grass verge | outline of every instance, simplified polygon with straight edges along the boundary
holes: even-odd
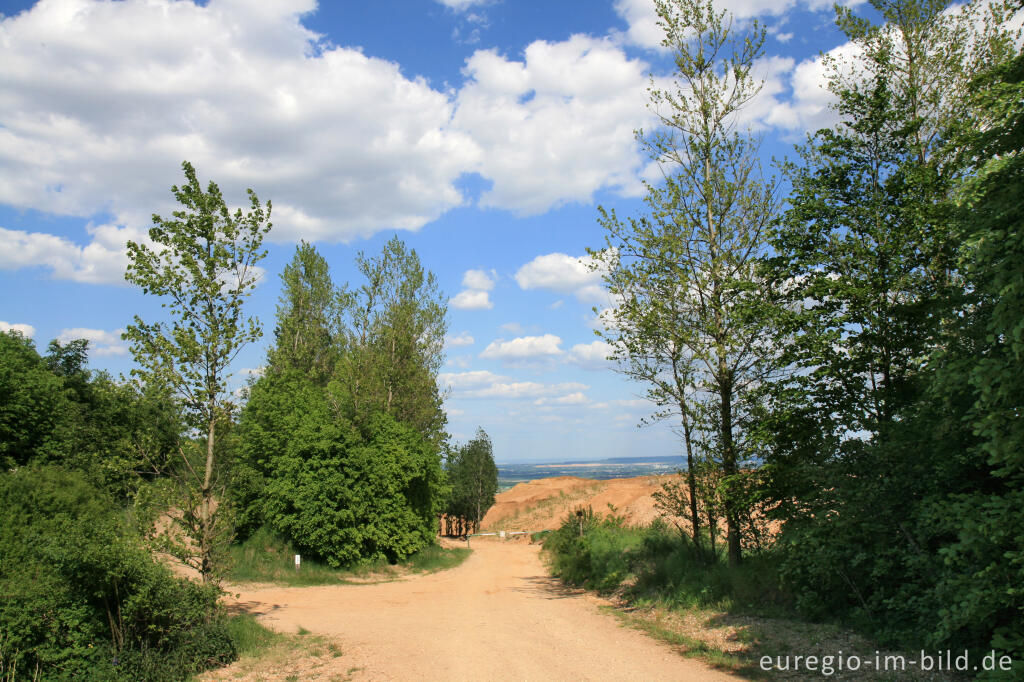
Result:
[[[289,586],[306,586],[340,584],[356,584],[396,580],[409,573],[429,573],[452,568],[460,564],[469,556],[470,550],[463,548],[445,548],[435,545],[431,545],[410,556],[406,561],[393,565],[381,561],[345,568],[336,569],[306,557],[302,557],[300,567],[296,569],[294,559],[296,552],[288,543],[265,529],[261,529],[243,543],[231,547],[232,568],[226,579],[231,583],[271,583]]]
[[[261,625],[254,616],[245,613],[231,616],[226,625],[239,653],[239,659],[227,667],[209,671],[199,676],[192,678],[193,682],[211,682],[215,680],[248,680],[331,679],[344,680],[349,676],[345,674],[346,665],[342,660],[342,649],[328,638],[312,634],[300,627],[297,634],[280,633]]]
[[[959,680],[945,671],[922,671],[914,667],[920,651],[895,652],[882,650],[871,641],[836,623],[813,623],[802,620],[791,606],[792,599],[778,588],[777,568],[771,555],[754,555],[741,567],[729,567],[722,555],[710,561],[696,556],[691,544],[681,539],[676,531],[658,523],[648,527],[627,527],[614,515],[602,520],[588,510],[583,510],[581,535],[576,518],[545,539],[545,554],[552,572],[569,584],[595,590],[611,597],[615,606],[608,607],[624,625],[636,628],[672,646],[681,655],[700,659],[712,666],[748,679],[796,680]],[[876,661],[890,657],[907,661],[903,669],[878,670]],[[846,663],[856,658],[859,669],[850,670]],[[760,666],[765,656],[770,658],[765,670]]]

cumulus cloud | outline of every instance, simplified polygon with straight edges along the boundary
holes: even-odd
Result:
[[[121,341],[121,334],[125,332],[123,328],[112,331],[80,327],[76,328],[64,328],[56,339],[61,343],[65,344],[73,340],[82,339],[89,341],[90,354],[97,356],[119,356],[128,354],[128,347]]]
[[[490,343],[480,355],[481,358],[509,361],[519,361],[549,358],[561,355],[563,352],[559,347],[562,338],[552,334],[546,334],[541,336],[527,336],[505,341],[500,339]]]
[[[31,325],[23,323],[9,323],[5,321],[0,321],[0,333],[4,333],[12,331],[20,332],[24,337],[33,338],[36,332],[36,328]]]
[[[627,29],[622,36],[624,41],[634,45],[651,49],[659,48],[665,32],[656,24],[658,20],[653,0],[616,0],[614,6],[615,12],[627,23]],[[812,11],[831,10],[834,3],[830,0],[723,0],[715,3],[715,9],[719,11],[726,10],[737,20],[742,20],[767,16],[780,16],[799,6],[803,6]],[[864,0],[840,0],[839,5],[854,6],[862,4]]]
[[[508,378],[488,371],[480,370],[472,371],[457,373],[440,373],[438,376],[438,383],[442,386],[454,390],[470,388],[507,380]]]
[[[81,246],[66,238],[50,234],[0,228],[0,268],[9,270],[36,266],[48,268],[54,278],[71,280],[84,283],[125,284],[124,273],[128,262],[126,241],[148,242],[148,236],[142,230],[112,225],[99,225],[86,228],[92,239],[88,245]]]
[[[462,284],[465,288],[470,289],[484,291],[490,291],[494,286],[497,276],[494,270],[488,271],[472,269],[466,271],[462,280]]]
[[[517,382],[507,377],[487,371],[478,370],[456,373],[442,373],[438,375],[439,384],[446,389],[452,391],[458,398],[489,398],[530,399],[547,396],[588,390],[590,386],[576,382],[569,382],[550,384],[529,381]]]
[[[449,347],[459,347],[471,345],[475,344],[475,339],[467,332],[463,332],[458,335],[453,337],[449,336],[446,340],[445,346]]]
[[[645,107],[648,64],[629,57],[610,40],[576,35],[562,42],[535,41],[525,49],[522,61],[512,60],[493,50],[479,50],[468,60],[463,72],[469,80],[457,94],[453,125],[476,142],[483,151],[471,168],[494,183],[480,198],[482,206],[508,209],[524,215],[537,214],[568,202],[589,202],[596,191],[607,188],[632,196],[643,192],[635,176],[643,162],[631,132],[650,123],[651,115]]]
[[[568,357],[570,361],[584,368],[593,369],[606,368],[609,364],[608,358],[612,353],[612,346],[606,342],[600,340],[596,340],[588,344],[576,344],[570,349]]]
[[[435,0],[445,6],[456,11],[462,11],[474,6],[486,4],[492,0]]]
[[[515,272],[515,280],[522,289],[545,289],[564,294],[571,294],[585,302],[604,302],[608,300],[608,295],[601,285],[602,270],[593,268],[594,260],[589,256],[576,257],[561,253],[553,253],[538,256]]]
[[[591,402],[581,390],[576,392],[554,398],[540,398],[533,402],[535,405],[572,406],[585,405]]]
[[[453,111],[451,95],[433,89],[423,80],[406,78],[396,63],[368,57],[356,49],[333,46],[301,24],[302,16],[316,8],[313,0],[298,0],[239,5],[237,0],[212,0],[204,5],[166,0],[115,3],[80,0],[50,0],[0,22],[4,48],[0,77],[4,85],[0,108],[0,203],[83,217],[107,211],[121,224],[141,226],[153,211],[166,212],[171,200],[169,187],[180,180],[179,163],[190,158],[204,178],[215,178],[229,197],[243,198],[246,185],[275,202],[274,239],[348,240],[384,229],[416,229],[464,200],[453,182],[480,154],[477,144],[449,125]]]
[[[494,286],[497,276],[494,270],[489,271],[471,269],[465,272],[462,282],[465,289],[449,300],[452,307],[465,310],[475,310],[490,309],[494,306],[489,297],[489,292]]]
[[[486,387],[467,391],[464,397],[478,398],[528,399],[550,394],[576,390],[587,390],[589,386],[575,382],[569,382],[554,384],[547,384],[536,382],[529,381],[525,382],[495,382]]]
[[[465,310],[476,310],[493,309],[493,304],[489,298],[489,292],[485,291],[464,290],[450,299],[449,303],[453,308]]]

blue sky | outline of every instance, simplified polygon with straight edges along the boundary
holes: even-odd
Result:
[[[21,328],[43,349],[51,338],[86,337],[92,341],[91,367],[127,374],[132,362],[118,334],[136,313],[148,320],[160,315],[159,304],[124,284],[125,240],[143,238],[152,214],[173,211],[169,188],[182,180],[180,162],[190,159],[203,181],[216,180],[231,203],[242,203],[246,186],[275,205],[267,272],[248,305],[268,333],[236,363],[236,384],[261,364],[273,327],[280,272],[300,238],[313,242],[330,263],[336,282],[355,281],[353,260],[359,249],[373,254],[396,232],[437,276],[450,301],[448,359],[440,379],[449,389],[449,431],[464,441],[481,425],[492,436],[498,461],[569,460],[676,454],[680,445],[667,424],[636,429],[651,407],[637,397],[643,389],[614,373],[596,336],[593,308],[609,305],[598,278],[578,259],[604,240],[595,209],[599,204],[628,216],[641,210],[641,179],[653,171],[633,143],[632,130],[652,124],[644,99],[649,76],[664,78],[670,71],[647,0],[432,0],[323,3],[306,0],[121,1],[51,0],[36,4],[0,2],[0,329]],[[831,119],[820,52],[849,53],[826,3],[815,0],[727,0],[741,25],[757,16],[770,31],[758,72],[766,84],[743,122],[763,136],[766,161],[790,152],[793,142]]]

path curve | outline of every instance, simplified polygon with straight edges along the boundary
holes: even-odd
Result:
[[[390,583],[292,588],[229,588],[238,595],[239,606],[259,616],[261,621],[279,631],[294,632],[301,628],[336,639],[343,650],[343,660],[355,680],[731,680],[737,678],[685,657],[640,632],[620,626],[614,617],[599,610],[601,599],[566,588],[549,576],[540,559],[539,546],[510,542],[474,540],[473,554],[458,568]]]

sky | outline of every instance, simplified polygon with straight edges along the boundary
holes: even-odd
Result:
[[[264,338],[242,352],[233,368],[235,388],[261,367],[272,336],[282,270],[301,238],[312,243],[328,261],[335,282],[359,284],[353,261],[360,250],[373,255],[395,234],[417,252],[449,298],[447,362],[440,375],[452,437],[465,443],[480,426],[491,436],[498,462],[587,460],[681,454],[671,422],[637,428],[654,407],[642,399],[644,387],[625,378],[607,361],[596,312],[611,304],[598,273],[587,267],[586,249],[604,246],[597,206],[634,216],[642,213],[643,182],[658,172],[638,149],[632,131],[654,126],[645,95],[649,81],[670,82],[671,68],[649,0],[391,0],[317,3],[313,0],[120,0],[45,0],[37,3],[0,1],[0,330],[19,329],[44,350],[50,339],[90,339],[90,367],[127,375],[133,362],[120,334],[136,314],[149,322],[162,316],[159,301],[124,283],[127,239],[144,240],[154,213],[168,215],[175,208],[170,187],[183,181],[181,161],[190,160],[203,183],[215,180],[232,206],[244,206],[246,187],[274,205],[263,277],[245,309],[263,322]],[[832,121],[821,53],[850,51],[834,24],[831,4],[820,0],[723,0],[741,30],[757,18],[769,33],[756,73],[765,85],[743,116],[743,124],[762,137],[765,162],[788,155],[806,133]]]

